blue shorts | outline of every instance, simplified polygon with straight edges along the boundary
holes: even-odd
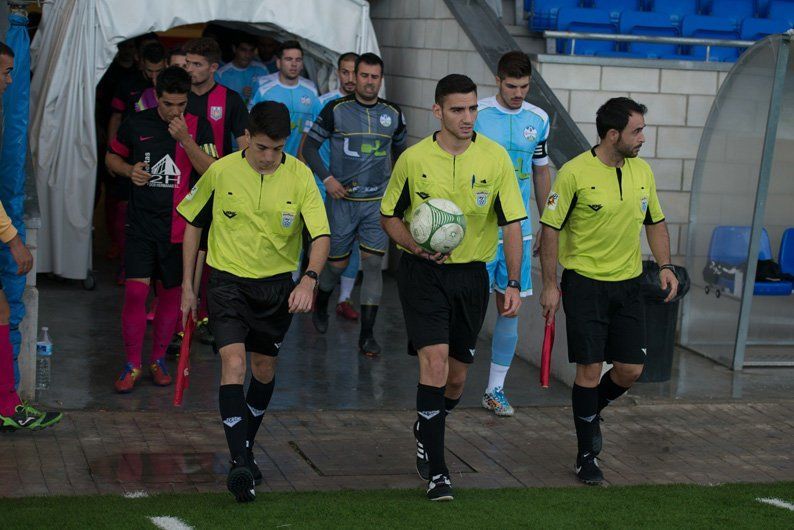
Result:
[[[330,261],[342,261],[350,256],[356,239],[362,252],[378,255],[384,255],[388,247],[389,238],[380,225],[380,200],[364,201],[356,201],[340,199],[334,199],[329,196],[326,200],[326,210],[331,231],[330,253],[328,259]]]
[[[495,290],[504,294],[509,279],[507,272],[507,268],[503,248],[503,243],[499,242],[497,248],[496,258],[487,264],[487,269],[489,276],[491,290]],[[523,241],[523,254],[521,268],[521,288],[520,297],[526,297],[532,295],[532,285],[531,268],[533,239],[527,239]]]

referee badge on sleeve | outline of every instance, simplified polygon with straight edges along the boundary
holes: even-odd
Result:
[[[291,212],[282,212],[281,225],[285,228],[290,228],[293,223],[295,216],[295,214]]]
[[[557,193],[553,192],[548,196],[548,198],[546,202],[546,209],[553,211],[556,210],[557,204],[558,204],[559,196]]]
[[[640,208],[643,215],[646,214],[648,206],[648,198],[649,197],[645,196],[641,198],[640,204]]]

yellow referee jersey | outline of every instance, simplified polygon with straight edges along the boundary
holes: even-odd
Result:
[[[466,231],[462,242],[451,254],[446,263],[488,262],[495,257],[498,239],[498,227],[526,219],[527,215],[520,193],[512,162],[507,152],[502,146],[480,134],[475,134],[471,143],[465,152],[456,156],[448,153],[439,146],[434,133],[408,149],[402,154],[396,163],[381,204],[381,214],[388,217],[402,217],[410,224],[412,211],[424,202],[432,198],[441,198],[450,200],[460,207],[466,217]]]
[[[322,236],[329,236],[330,232],[325,209],[311,170],[291,155],[284,154],[280,166],[271,175],[261,175],[250,166],[244,151],[230,154],[213,163],[176,209],[191,225],[203,227],[210,223],[207,263],[212,267],[245,278],[264,278],[296,270],[302,246],[302,230],[305,225],[312,240]]]
[[[623,168],[611,167],[600,161],[593,148],[567,162],[559,171],[545,206],[541,223],[560,231],[558,256],[561,264],[566,268],[593,279],[605,281],[621,281],[639,276],[642,272],[640,234],[643,224],[655,224],[665,220],[658,200],[653,174],[648,163],[639,158],[625,158]]]

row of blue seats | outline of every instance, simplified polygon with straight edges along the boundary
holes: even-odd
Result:
[[[738,31],[743,20],[755,18],[784,22],[794,25],[794,0],[658,0],[654,2],[647,0],[525,0],[525,9],[530,17],[530,29],[538,31],[558,28],[558,14],[561,9],[570,8],[593,8],[607,10],[616,24],[623,11],[643,11],[659,13],[669,16],[670,20],[680,28],[684,17],[692,15],[705,15],[730,19]]]
[[[750,226],[717,226],[712,233],[708,254],[708,261],[721,267],[741,267],[746,265],[751,231]],[[788,228],[783,232],[778,258],[781,274],[786,275],[794,275],[794,228]],[[794,287],[790,281],[756,281],[754,287],[754,295],[769,296],[786,296],[791,294]],[[758,260],[770,260],[774,259],[767,230],[762,229]],[[733,277],[720,277],[715,286],[735,293],[735,285]]]
[[[767,35],[785,32],[793,26],[789,23],[764,19],[744,19],[738,32],[730,19],[698,15],[686,15],[679,29],[666,15],[651,12],[623,11],[616,24],[606,10],[579,8],[565,8],[558,11],[557,30],[564,31],[612,34],[703,38],[724,40],[728,39],[759,40]],[[707,55],[706,46],[679,46],[675,44],[661,44],[634,42],[620,43],[611,41],[579,40],[574,43],[567,39],[561,39],[558,43],[557,53],[584,55],[693,60],[705,60]],[[709,61],[735,61],[741,52],[738,48],[712,46],[709,55]]]

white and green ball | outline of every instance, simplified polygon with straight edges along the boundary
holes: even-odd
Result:
[[[421,204],[414,210],[410,224],[410,232],[416,243],[429,252],[451,253],[462,241],[465,235],[466,223],[462,210],[452,201],[445,199],[433,198]]]

